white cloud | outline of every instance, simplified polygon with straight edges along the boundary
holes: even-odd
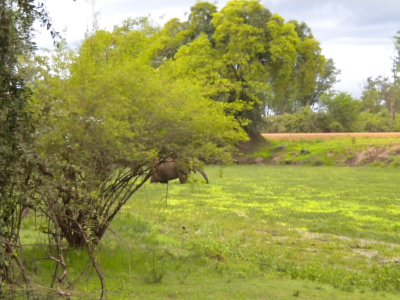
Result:
[[[400,0],[327,0],[323,1],[317,0],[263,0],[265,6],[275,13],[281,14],[286,19],[295,19],[307,23],[311,28],[316,39],[320,41],[323,52],[326,56],[333,59],[337,68],[341,70],[339,77],[340,81],[335,88],[339,90],[348,92],[355,96],[360,96],[363,85],[368,77],[385,76],[390,76],[393,55],[393,37],[400,28]]]
[[[383,47],[379,45],[373,45],[366,47],[362,45],[352,44],[326,44],[323,53],[329,57],[336,57],[335,62],[338,68],[342,71],[339,82],[336,87],[337,90],[348,92],[355,96],[359,97],[366,80],[369,77],[376,77],[380,75],[386,76],[390,76],[391,74],[393,51],[391,47]]]
[[[400,0],[394,0],[300,0],[264,0],[260,2],[273,12],[280,14],[287,20],[293,19],[307,23],[311,28],[316,39],[320,41],[324,54],[335,61],[336,67],[342,71],[337,89],[346,91],[356,96],[360,96],[362,83],[370,76],[390,75],[391,64],[393,55],[393,37],[400,28]],[[110,29],[129,17],[147,16],[151,15],[152,19],[161,23],[174,17],[184,18],[186,13],[190,11],[190,7],[195,4],[197,0],[142,0],[138,1],[126,0],[95,0],[95,11],[99,11],[99,22],[100,28]],[[93,16],[93,10],[89,0],[83,1],[62,0],[54,1],[47,0],[47,4],[55,26],[59,30],[67,29],[65,36],[69,43],[76,45],[84,38],[84,33],[92,28]],[[48,33],[44,33],[38,36],[38,45],[50,47],[52,43]],[[219,0],[217,5],[222,8],[229,0]],[[163,15],[165,19],[158,19]]]

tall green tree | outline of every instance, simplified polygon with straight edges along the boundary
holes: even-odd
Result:
[[[265,37],[263,28],[270,17],[270,12],[256,1],[231,1],[219,12],[214,14],[213,23],[215,28],[215,32],[213,37],[215,41],[215,47],[225,68],[220,74],[224,78],[230,82],[231,88],[225,95],[226,99],[225,101],[230,104],[229,112],[234,114],[240,120],[245,127],[247,132],[252,136],[258,135],[259,130],[258,126],[261,120],[266,99],[269,94],[270,87],[268,83],[269,74],[263,65],[262,57],[265,55],[266,49]]]
[[[266,112],[278,113],[293,112],[305,106],[311,106],[318,102],[321,95],[332,86],[336,74],[332,61],[326,59],[321,53],[319,43],[315,40],[306,24],[294,21],[286,22],[280,15],[274,15],[258,1],[235,0],[229,2],[219,12],[214,5],[207,2],[199,2],[192,8],[187,22],[170,21],[151,41],[157,51],[153,51],[147,56],[158,62],[152,66],[168,68],[172,76],[179,77],[189,76],[198,79],[204,88],[204,94],[219,102],[224,103],[227,114],[234,115],[250,135],[258,136]]]

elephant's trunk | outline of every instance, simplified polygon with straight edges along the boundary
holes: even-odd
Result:
[[[198,169],[198,172],[202,175],[205,180],[207,184],[209,184],[209,180],[207,175],[203,169]]]

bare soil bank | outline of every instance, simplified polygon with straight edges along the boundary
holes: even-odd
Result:
[[[261,164],[284,165],[321,165],[356,166],[369,165],[392,166],[400,166],[400,132],[390,132],[368,133],[297,133],[275,134],[263,134],[263,139],[254,140],[241,145],[239,149],[241,153],[237,157],[237,163],[242,164]]]
[[[263,138],[274,140],[308,140],[319,139],[323,140],[335,138],[354,137],[359,137],[382,138],[396,138],[396,137],[400,138],[400,132],[372,132],[370,133],[361,132],[357,133],[272,133],[262,134]]]

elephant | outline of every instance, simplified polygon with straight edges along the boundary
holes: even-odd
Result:
[[[173,180],[179,178],[180,184],[184,184],[188,182],[188,175],[192,170],[194,173],[198,172],[202,175],[206,182],[206,183],[210,183],[209,182],[208,178],[205,172],[202,168],[195,168],[191,169],[183,166],[176,160],[171,159],[167,159],[159,162],[154,166],[153,171],[151,177],[151,183],[168,183],[168,181]]]

